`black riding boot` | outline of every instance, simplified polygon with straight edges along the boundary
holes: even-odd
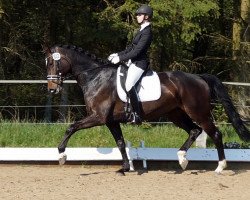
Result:
[[[129,97],[132,108],[131,119],[130,118],[131,123],[136,124],[141,124],[142,122],[140,115],[141,117],[141,109],[140,104],[139,102],[137,93],[135,87],[131,87],[133,88],[129,91],[128,92],[128,97]]]

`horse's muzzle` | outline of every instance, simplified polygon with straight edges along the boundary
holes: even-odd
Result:
[[[48,83],[48,92],[52,94],[56,94],[60,92],[62,88],[61,85],[61,83],[56,81],[53,81],[49,80]]]
[[[48,88],[48,92],[52,94],[57,94],[61,91],[62,87],[60,86],[59,85],[56,89],[52,89]]]
[[[63,82],[62,79],[63,78],[59,75],[49,75],[47,76],[48,86],[48,92],[54,94],[56,94],[60,92],[62,88],[61,86]]]

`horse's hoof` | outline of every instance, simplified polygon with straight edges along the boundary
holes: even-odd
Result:
[[[180,166],[181,166],[183,170],[185,170],[187,166],[188,162],[188,160],[186,158],[186,151],[181,151],[181,150],[177,152],[178,157]]]
[[[129,163],[125,163],[122,165],[122,169],[120,169],[124,172],[129,172],[131,170],[132,171],[133,171],[133,167],[132,170],[131,169],[131,167]]]
[[[185,170],[188,164],[188,160],[187,159],[183,159],[180,163],[180,160],[179,163],[183,170]]]
[[[218,169],[218,166],[215,171],[215,173],[219,175],[220,173],[221,175],[222,170],[220,169]]]
[[[122,170],[123,172],[127,172],[131,171],[130,168],[123,168]],[[133,171],[133,170],[132,169],[132,171]]]
[[[59,156],[59,164],[61,165],[65,164],[67,157],[68,156],[64,153],[60,153]]]
[[[125,173],[123,169],[119,169],[121,170],[116,171],[116,174],[120,176],[125,176]]]
[[[143,175],[144,173],[148,173],[148,170],[146,169],[141,169],[143,170],[138,170],[137,175]]]
[[[218,162],[219,163],[217,169],[216,167],[215,173],[219,174],[223,173],[222,172],[227,166],[226,160],[223,160]]]

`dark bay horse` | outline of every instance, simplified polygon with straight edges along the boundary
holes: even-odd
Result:
[[[221,173],[226,166],[226,162],[222,139],[222,135],[213,122],[211,114],[212,107],[211,100],[217,100],[221,102],[233,126],[241,139],[248,141],[250,140],[250,134],[236,110],[229,96],[220,80],[212,75],[197,75],[186,73],[179,71],[172,72],[162,72],[158,73],[161,85],[161,97],[154,101],[142,102],[143,113],[141,117],[145,120],[150,120],[165,116],[177,126],[185,130],[189,136],[177,153],[181,167],[185,169],[188,163],[186,156],[187,151],[203,130],[209,135],[214,143],[218,153],[219,162],[215,172]],[[119,99],[116,88],[116,75],[118,65],[114,65],[110,63],[106,63],[84,51],[80,47],[61,45],[58,45],[45,49],[48,85],[48,90],[52,93],[56,93],[60,91],[64,79],[67,74],[72,74],[83,91],[88,116],[72,124],[66,131],[63,139],[58,147],[59,153],[59,163],[64,165],[66,158],[65,149],[70,138],[76,131],[97,126],[106,125],[112,134],[121,153],[123,161],[122,167],[119,171],[123,173],[130,170],[128,158],[125,149],[125,144],[120,124],[126,122],[126,114],[124,110],[124,103]]]

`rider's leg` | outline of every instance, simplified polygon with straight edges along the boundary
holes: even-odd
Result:
[[[132,108],[132,111],[131,122],[135,124],[141,124],[142,121],[140,117],[141,115],[141,110],[139,102],[137,93],[135,87],[133,86],[130,90],[129,92],[128,90],[128,94]]]
[[[136,67],[133,63],[129,66],[125,87],[129,97],[132,108],[132,123],[140,124],[142,120],[141,120],[140,116],[141,114],[141,110],[138,97],[136,90],[134,86],[136,83],[140,78],[144,71],[140,68]]]

